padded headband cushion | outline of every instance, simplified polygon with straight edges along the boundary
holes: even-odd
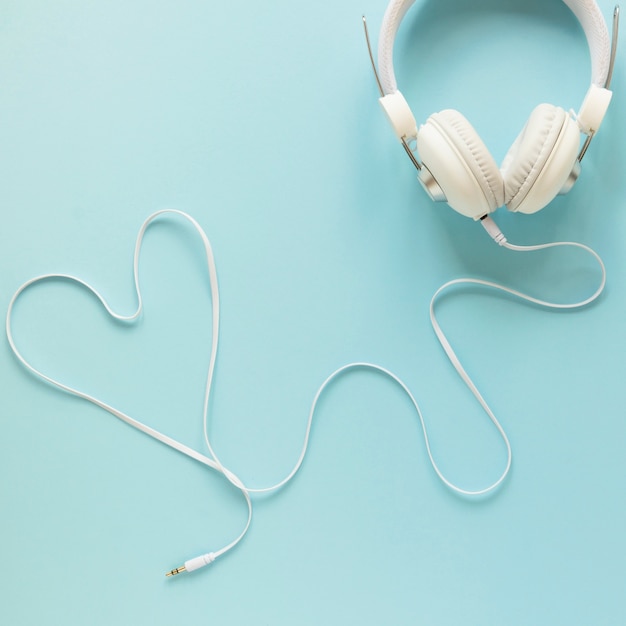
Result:
[[[500,170],[476,131],[460,112],[453,110],[444,110],[431,116],[419,130],[417,142],[417,150],[423,162],[442,189],[450,206],[460,212],[476,219],[493,211],[504,204],[504,184]]]
[[[595,0],[563,0],[579,21],[585,33],[590,52],[592,69],[592,83],[604,87],[609,69],[611,44],[605,20]],[[416,0],[391,0],[386,10],[381,27],[378,48],[378,66],[381,82],[386,94],[393,93],[398,90],[393,64],[393,51],[395,38],[402,19]]]
[[[524,128],[505,157],[501,168],[505,192],[505,203],[510,210],[531,213],[537,211],[558,194],[573,168],[578,153],[580,137],[577,125],[562,108],[547,104],[542,104],[535,108]]]

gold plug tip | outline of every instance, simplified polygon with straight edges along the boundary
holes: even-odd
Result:
[[[170,572],[166,573],[166,577],[169,577],[177,575],[185,571],[186,569],[184,565],[183,566],[171,570]]]

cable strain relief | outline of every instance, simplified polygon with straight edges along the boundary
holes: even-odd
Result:
[[[503,234],[497,225],[494,221],[489,215],[486,215],[482,217],[481,216],[480,221],[483,227],[489,235],[498,245],[503,246],[507,241],[506,237]]]
[[[203,555],[202,555],[186,561],[184,565],[185,571],[189,572],[193,571],[210,564],[215,560],[216,556],[214,553],[208,553]]]

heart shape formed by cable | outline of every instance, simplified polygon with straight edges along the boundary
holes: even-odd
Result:
[[[222,549],[201,557],[210,562],[236,546],[245,535],[250,525],[252,517],[252,507],[250,498],[243,482],[232,472],[225,467],[213,451],[208,434],[207,421],[208,409],[218,349],[220,314],[219,292],[216,267],[211,244],[203,229],[193,217],[181,211],[170,209],[154,212],[145,220],[140,229],[136,239],[133,262],[134,289],[137,300],[137,309],[129,315],[122,315],[113,310],[103,295],[91,285],[79,277],[68,274],[45,274],[28,280],[14,294],[9,304],[6,319],[6,331],[9,344],[16,357],[25,368],[38,378],[62,391],[87,401],[103,409],[131,426],[222,474],[244,495],[248,508],[248,517],[243,530],[236,539]],[[95,296],[110,317],[115,320],[123,322],[135,322],[143,312],[143,299],[139,281],[139,261],[142,244],[146,231],[152,222],[164,215],[177,216],[189,222],[201,238],[205,253],[211,293],[212,311],[212,337],[208,371],[206,380],[203,407],[203,420],[205,437],[211,456],[207,456],[139,421],[93,395],[66,384],[35,367],[25,358],[18,348],[12,332],[12,317],[15,304],[21,295],[32,286],[47,281],[61,279],[79,285]]]

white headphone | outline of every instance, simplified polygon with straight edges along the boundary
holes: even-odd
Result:
[[[541,104],[535,108],[524,128],[511,147],[499,168],[476,131],[460,112],[450,109],[433,114],[419,129],[409,105],[397,87],[393,64],[393,50],[395,37],[402,19],[416,0],[391,0],[384,17],[380,33],[378,54],[380,102],[397,136],[419,171],[418,178],[431,198],[436,201],[445,201],[459,213],[478,220],[505,204],[509,210],[528,214],[537,212],[549,203],[555,196],[569,191],[580,174],[580,162],[592,138],[599,128],[611,100],[612,92],[608,90],[615,52],[618,11],[616,6],[612,47],[606,23],[595,0],[563,0],[582,24],[589,46],[592,65],[591,85],[577,114],[550,104]],[[581,149],[581,135],[585,139]]]

